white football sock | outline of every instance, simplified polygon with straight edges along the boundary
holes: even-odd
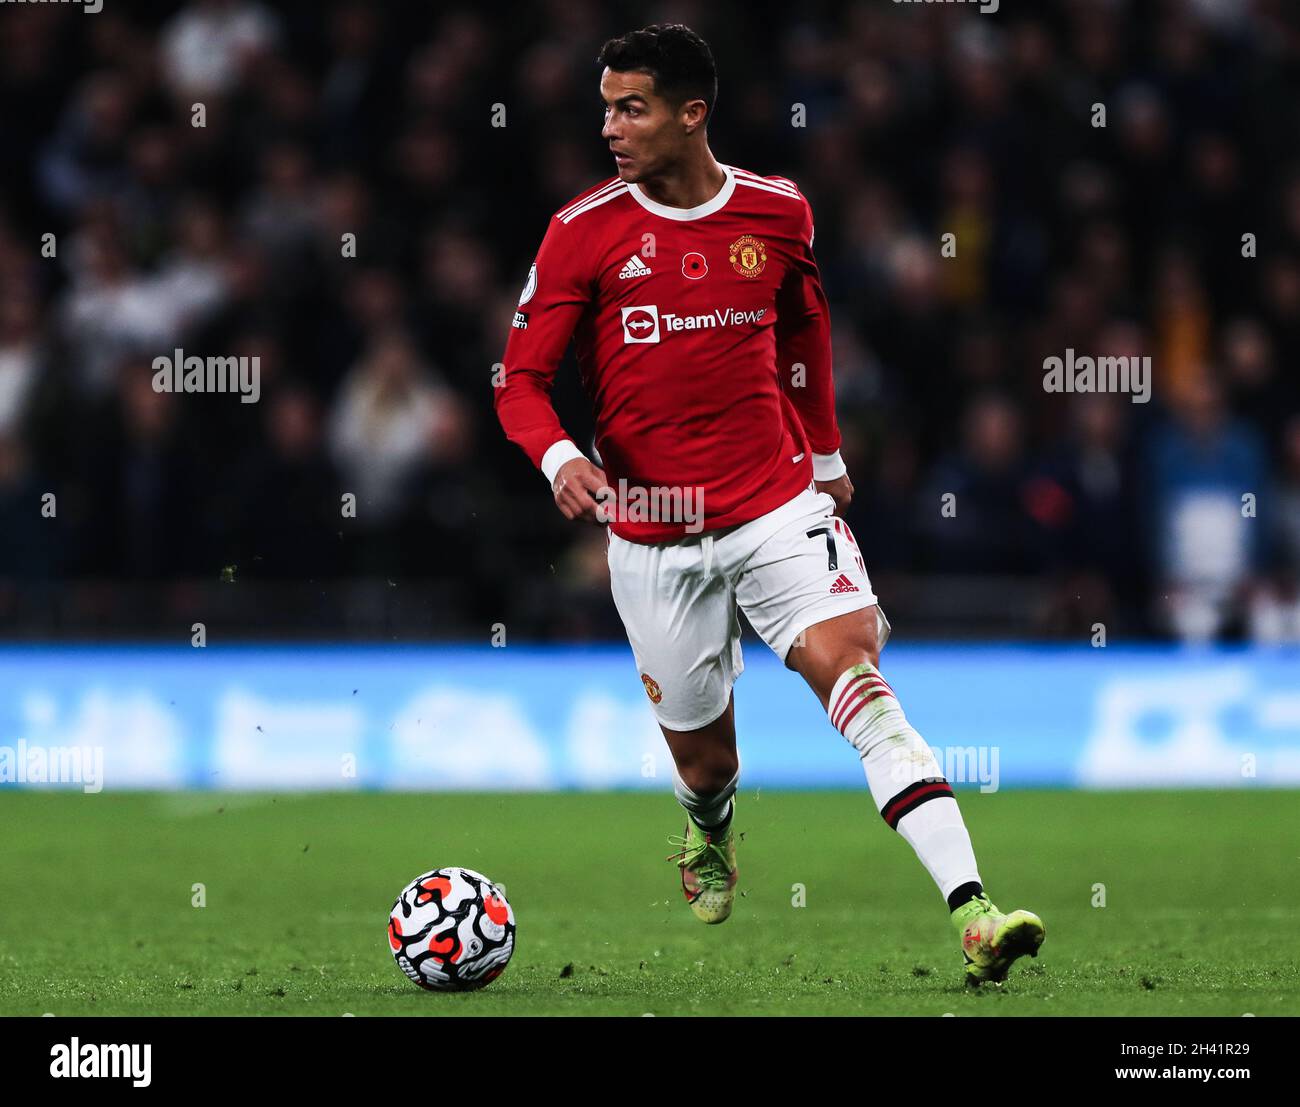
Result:
[[[893,691],[875,667],[868,663],[851,667],[838,678],[829,699],[828,716],[833,724],[859,752],[872,796],[885,821],[911,845],[945,897],[964,883],[980,881],[971,842],[950,786],[927,743],[907,721]]]

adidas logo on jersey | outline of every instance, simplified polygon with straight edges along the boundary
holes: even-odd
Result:
[[[650,275],[652,271],[644,261],[637,255],[632,255],[620,270],[619,279],[623,280]]]
[[[858,592],[859,588],[850,581],[845,574],[840,574],[837,579],[831,586],[829,590],[830,594],[836,594],[852,592]]]

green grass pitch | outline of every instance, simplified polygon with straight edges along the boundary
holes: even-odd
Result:
[[[0,793],[6,848],[0,879],[0,1014],[626,1015],[713,1014],[1032,1015],[1300,1015],[1300,852],[1294,792],[960,793],[988,890],[1003,910],[1026,906],[1044,917],[1048,939],[1037,961],[1023,960],[1002,989],[965,989],[955,939],[938,892],[904,841],[887,829],[862,792],[769,792],[746,788],[738,796],[740,897],[730,922],[713,928],[697,922],[685,905],[665,837],[682,831],[680,810],[669,794],[295,795]],[[386,915],[401,886],[424,870],[452,863],[479,870],[505,885],[520,924],[515,957],[504,975],[481,993],[425,994],[402,977],[385,945]],[[204,885],[207,906],[191,906],[194,884]],[[1093,906],[1095,885],[1105,885],[1105,906]],[[801,884],[807,904],[792,905]]]

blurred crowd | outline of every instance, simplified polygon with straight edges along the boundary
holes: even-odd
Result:
[[[973,5],[863,3],[604,3],[570,0],[511,5],[196,0],[152,5],[0,5],[0,617],[17,617],[26,590],[41,587],[103,605],[111,587],[227,579],[261,590],[265,629],[310,631],[322,608],[276,616],[278,590],[340,580],[442,585],[420,618],[428,635],[480,636],[496,620],[529,637],[618,636],[605,579],[603,535],[564,522],[542,478],[496,427],[489,388],[524,277],[552,211],[614,170],[601,140],[595,57],[605,38],[653,21],[685,21],[711,42],[721,78],[710,142],[720,161],[795,179],[814,207],[817,255],[832,309],[839,412],[856,499],[848,515],[892,619],[954,634],[1153,635],[1185,639],[1300,640],[1300,11],[1286,0],[1048,0],[985,16]],[[260,357],[261,400],[154,392],[152,359],[178,347],[187,355]],[[1076,354],[1152,357],[1153,399],[1045,392],[1043,360]],[[589,444],[591,416],[570,360],[554,395],[564,425]],[[63,627],[94,615],[63,604]],[[342,516],[343,493],[356,495],[356,518]]]

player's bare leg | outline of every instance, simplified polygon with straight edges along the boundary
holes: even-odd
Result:
[[[675,794],[689,814],[683,838],[669,838],[680,849],[670,857],[681,867],[684,894],[695,915],[707,923],[720,923],[730,916],[737,877],[732,819],[733,799],[739,776],[739,762],[736,746],[733,697],[720,717],[702,728],[682,732],[660,726],[675,762]]]
[[[810,626],[798,636],[787,657],[786,664],[805,678],[826,709],[835,683],[846,668],[866,662],[878,667],[880,653],[877,608],[871,606]]]
[[[698,797],[714,797],[725,791],[739,770],[734,721],[734,695],[720,717],[712,723],[693,731],[676,731],[660,726],[672,755],[679,780]],[[713,807],[722,807],[721,813],[710,809],[708,803],[682,803],[691,813],[715,824],[721,820],[714,815],[723,814],[731,797],[729,792]]]
[[[1026,953],[1035,957],[1045,934],[1041,919],[1029,912],[1019,910],[1003,916],[984,893],[969,836],[951,788],[926,741],[908,723],[896,695],[879,670],[878,609],[874,606],[813,624],[797,638],[785,663],[803,676],[823,704],[833,724],[859,752],[873,797],[886,822],[909,842],[943,894],[961,939],[968,982],[1002,981],[1013,960]]]

